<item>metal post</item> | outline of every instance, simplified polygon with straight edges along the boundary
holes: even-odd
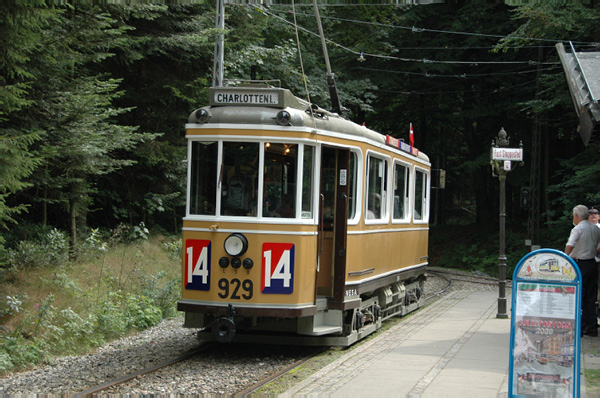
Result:
[[[505,130],[501,128],[496,139],[492,141],[491,156],[492,175],[499,178],[499,234],[498,281],[499,293],[497,318],[508,318],[507,310],[506,287],[506,267],[507,259],[505,251],[505,247],[506,235],[505,231],[506,209],[506,197],[505,192],[507,174],[512,171],[515,164],[512,159],[518,161],[517,165],[523,165],[523,154],[522,141],[518,148],[506,148],[509,143],[509,138]],[[510,152],[510,156],[501,153],[495,154],[495,149],[503,149],[507,149],[499,152]]]
[[[217,37],[215,43],[213,71],[213,87],[223,87],[223,78],[224,70],[223,66],[224,60],[224,34],[223,36],[225,9],[224,0],[216,0],[216,28],[221,30]]]
[[[507,311],[507,305],[505,292],[506,278],[506,263],[507,259],[505,253],[505,238],[506,200],[505,195],[506,175],[506,171],[500,171],[499,174],[500,189],[499,212],[499,235],[500,235],[498,264],[499,270],[499,276],[498,278],[499,288],[498,307],[497,318],[508,318]]]
[[[317,0],[313,0],[313,6],[315,13],[316,18],[324,56],[326,65],[327,73],[326,79],[328,84],[332,105],[332,111],[337,114],[342,115],[343,111],[339,98],[335,81],[335,77],[333,73],[331,68],[325,39],[317,4]]]

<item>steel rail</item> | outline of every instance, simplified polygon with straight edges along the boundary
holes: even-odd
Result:
[[[160,369],[185,360],[214,347],[217,343],[206,343],[197,348],[189,351],[175,358],[170,359],[150,367],[146,368],[140,370],[121,377],[117,379],[111,380],[92,388],[74,395],[75,398],[88,398],[93,397],[94,394],[111,387],[118,385],[142,375],[153,372]]]
[[[452,284],[452,279],[442,275],[440,273],[433,271],[428,271],[428,274],[431,274],[446,280],[447,281],[447,285],[443,288],[432,294],[426,297],[424,297],[424,301],[427,301],[432,299],[444,293],[449,289],[451,288]]]
[[[316,356],[328,350],[329,346],[306,356],[275,373],[269,376],[255,384],[239,392],[233,394],[233,398],[245,398],[249,397],[259,389],[296,368],[305,363]]]
[[[217,345],[217,343],[210,342],[202,345],[175,358],[170,359],[152,366],[109,381],[74,395],[75,398],[89,398],[99,392],[120,384],[145,374],[151,373],[160,369],[188,359]],[[233,394],[233,398],[246,398],[262,387],[281,377],[287,373],[305,363],[316,356],[326,351],[330,348],[328,347],[310,354],[291,364],[253,385],[239,392]],[[449,277],[444,276],[442,271],[431,271],[430,269],[429,273],[437,277],[443,278],[448,282],[446,286],[434,293],[424,298],[425,301],[429,300],[446,292],[452,285],[452,280],[455,280],[455,274],[449,272],[447,273],[453,276]],[[482,281],[470,281],[474,283],[487,283]]]
[[[237,393],[233,394],[233,398],[246,398],[250,396],[262,387],[281,377],[318,355],[328,350],[329,346],[326,349],[320,350],[301,359],[293,363],[253,385]],[[446,280],[448,283],[445,287],[429,296],[423,298],[425,301],[442,294],[448,290],[452,285],[452,279],[451,279],[436,272],[429,272],[436,276]]]

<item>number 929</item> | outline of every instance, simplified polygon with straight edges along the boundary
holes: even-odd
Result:
[[[241,281],[239,279],[235,278],[230,281],[225,278],[221,278],[218,282],[218,287],[220,291],[218,294],[220,298],[225,299],[227,298],[240,300],[241,299],[248,300],[252,299],[253,295],[253,282],[248,279]]]

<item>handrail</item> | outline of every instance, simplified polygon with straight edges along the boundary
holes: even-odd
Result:
[[[595,99],[592,94],[592,91],[584,73],[578,57],[572,42],[570,40],[569,44],[574,58],[580,71],[581,71],[581,76],[585,84],[586,90],[587,88],[588,95],[592,102],[598,102],[598,99]],[[585,101],[585,98],[584,100],[585,102],[581,105],[586,105],[591,101]]]

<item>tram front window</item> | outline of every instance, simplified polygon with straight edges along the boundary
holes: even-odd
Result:
[[[258,187],[258,180],[257,175],[258,169],[259,147],[259,143],[227,142],[223,142],[223,162],[221,180],[222,184],[221,195],[221,215],[244,216],[256,216],[256,207]]]
[[[313,213],[312,207],[314,147],[295,144],[261,142],[211,142],[193,141],[191,146],[189,197],[189,215],[237,217],[275,217],[292,219],[299,218],[311,218]],[[303,173],[305,174],[300,185],[298,179],[299,160],[300,156],[304,158]],[[264,168],[260,169],[261,158],[264,158]],[[302,186],[302,193],[297,191]]]
[[[297,206],[296,207],[297,167],[298,145],[294,144],[269,143],[265,145],[263,205],[263,216],[270,217],[295,218]]]
[[[191,151],[190,195],[189,208],[190,214],[201,215],[215,215],[216,203],[216,187],[218,142],[207,142],[193,141]]]

